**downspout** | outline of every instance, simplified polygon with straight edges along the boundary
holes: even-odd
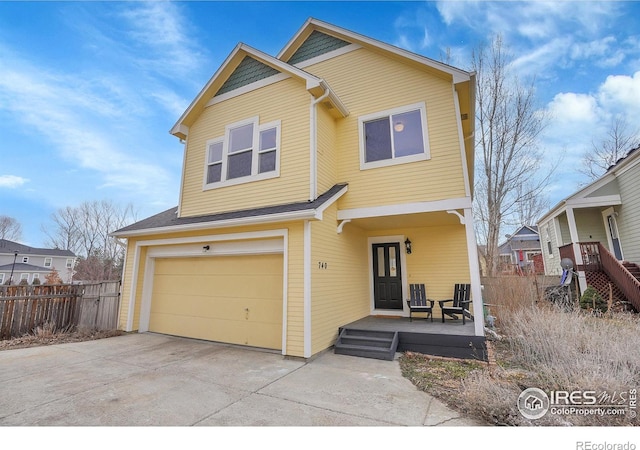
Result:
[[[318,98],[312,100],[310,107],[310,184],[309,201],[314,201],[317,197],[317,118],[317,104],[326,99],[330,94],[329,88],[322,81],[320,86],[324,89],[324,93]]]

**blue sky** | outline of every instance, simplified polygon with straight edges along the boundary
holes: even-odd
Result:
[[[86,201],[107,199],[135,205],[140,219],[177,205],[183,146],[167,132],[238,42],[243,42],[275,56],[310,16],[439,60],[449,48],[455,65],[468,70],[471,49],[500,32],[514,57],[511,69],[524,81],[535,77],[540,110],[547,110],[553,117],[539,144],[548,162],[563,158],[547,192],[552,205],[575,190],[584,177],[576,172],[582,153],[606,130],[613,116],[621,113],[634,125],[640,115],[640,2],[552,2],[399,2],[230,2],[0,2],[0,214],[16,218],[23,227],[23,242],[37,247],[45,244],[46,236],[40,229],[50,223],[51,212]]]

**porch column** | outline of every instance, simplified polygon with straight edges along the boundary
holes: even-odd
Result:
[[[584,264],[580,248],[577,227],[576,225],[574,212],[572,207],[567,207],[566,211],[570,234],[570,238],[572,243],[576,265],[581,266]],[[579,271],[576,266],[576,271],[578,275],[579,286],[581,293],[585,291],[587,287],[586,276],[584,271]]]
[[[472,212],[471,208],[464,208],[464,221],[468,251],[469,264],[472,300],[474,315],[474,331],[476,336],[484,336],[484,309],[482,295],[479,262],[475,232]]]

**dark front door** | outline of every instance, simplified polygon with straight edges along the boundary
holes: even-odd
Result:
[[[400,243],[383,243],[381,244],[372,244],[373,260],[374,303],[375,309],[403,309],[402,283],[400,257]]]

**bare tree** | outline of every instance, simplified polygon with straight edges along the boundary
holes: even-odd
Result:
[[[124,242],[108,234],[135,221],[135,213],[132,205],[128,204],[124,206],[118,205],[111,201],[103,200],[101,201],[83,202],[80,206],[62,208],[52,215],[53,227],[42,228],[50,239],[49,244],[58,248],[70,250],[80,257],[76,270],[77,274],[76,278],[90,281],[114,279],[120,276],[125,247]]]
[[[504,47],[502,39],[499,35],[494,38],[489,47],[481,46],[472,54],[472,69],[476,72],[477,87],[476,130],[477,142],[478,174],[474,201],[479,235],[486,245],[487,270],[489,275],[495,275],[498,262],[498,246],[502,227],[520,215],[529,220],[540,195],[549,182],[551,171],[542,176],[539,172],[542,156],[537,147],[537,139],[547,122],[545,114],[536,108],[534,84],[524,86],[508,72],[510,56]]]
[[[53,222],[53,226],[42,226],[41,229],[49,238],[46,244],[49,247],[65,250],[70,250],[77,254],[79,250],[78,243],[79,243],[81,226],[80,219],[77,208],[67,206],[50,215]]]
[[[605,137],[598,141],[592,140],[592,147],[583,154],[582,167],[578,170],[584,174],[592,181],[597,179],[605,173],[609,167],[615,164],[618,160],[626,155],[629,150],[640,146],[640,129],[631,129],[626,119],[622,116],[617,116],[612,120],[609,128],[605,135]]]
[[[11,217],[3,215],[0,215],[0,239],[4,239],[14,241],[20,241],[22,237],[22,228],[20,223],[15,219]]]

